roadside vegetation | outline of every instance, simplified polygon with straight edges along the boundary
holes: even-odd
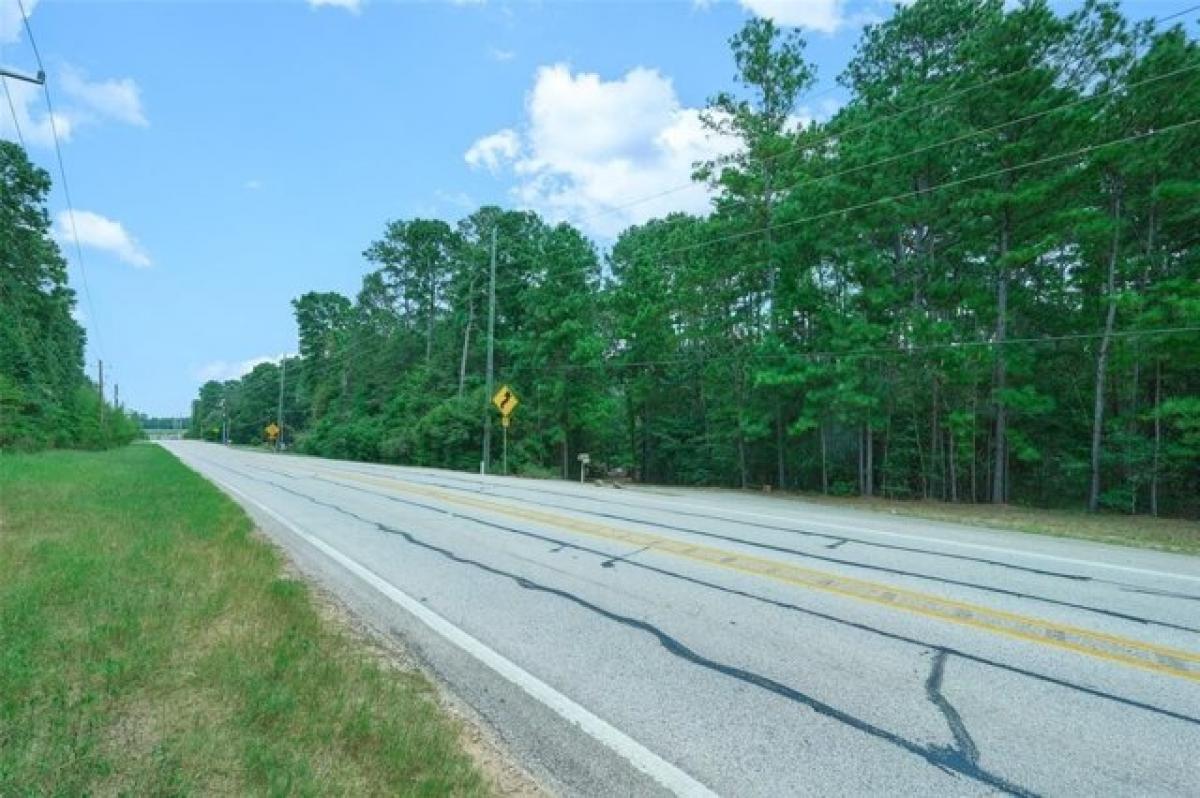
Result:
[[[67,265],[53,237],[46,202],[51,185],[48,173],[32,164],[18,143],[0,140],[0,450],[36,450],[46,448],[100,448],[128,443],[138,435],[138,424],[119,407],[106,401],[84,372],[85,332],[75,318],[76,296],[68,286]]]
[[[158,446],[140,445],[104,452],[58,452],[0,457],[0,795],[472,795],[487,794],[487,785],[460,746],[457,727],[440,713],[430,684],[418,674],[388,669],[317,611],[305,584],[283,574],[281,556],[253,534],[251,521],[233,502]]]
[[[477,470],[487,398],[484,386],[491,242],[496,234],[496,375],[522,399],[508,434],[510,471],[578,477],[578,453],[590,452],[594,473],[620,469],[647,483],[755,487],[966,505],[1005,504],[1186,517],[1200,517],[1200,86],[1200,50],[1181,17],[1159,25],[1128,22],[1119,3],[1091,0],[1069,15],[1040,0],[917,0],[866,31],[842,75],[815,75],[801,33],[753,19],[731,39],[733,91],[716,93],[701,119],[741,148],[695,171],[716,197],[707,215],[674,214],[626,229],[603,251],[573,226],[488,206],[453,224],[431,219],[382,220],[379,238],[365,244],[366,273],[357,296],[312,292],[293,300],[300,350],[285,365],[263,364],[240,380],[204,384],[194,407],[191,435],[216,440],[225,422],[235,443],[261,440],[284,388],[284,440],[298,449],[328,456]],[[836,78],[849,96],[830,117],[810,120],[812,96]]]

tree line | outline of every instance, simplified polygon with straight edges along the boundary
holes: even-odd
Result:
[[[530,212],[484,207],[454,225],[432,219],[393,220],[363,254],[372,267],[356,297],[313,292],[293,300],[300,348],[284,365],[263,364],[240,380],[202,386],[191,434],[215,438],[227,416],[234,441],[259,440],[283,393],[285,438],[303,450],[328,456],[477,469],[484,421],[489,262],[493,234],[497,253],[495,353],[498,377],[522,399],[509,434],[509,467],[517,473],[577,476],[576,454],[644,481],[776,488],[907,498],[1105,507],[1132,513],[1200,514],[1200,51],[1182,28],[1127,21],[1118,3],[1092,0],[1072,14],[1058,14],[1040,0],[1009,7],[1001,0],[919,0],[865,31],[839,82],[850,98],[829,120],[803,122],[797,112],[818,79],[800,33],[752,19],[730,41],[738,89],[713,96],[703,116],[706,126],[740,142],[736,153],[695,167],[715,198],[707,215],[674,214],[629,228],[604,252],[569,224],[551,224]]]
[[[121,409],[104,401],[84,370],[85,332],[73,316],[77,298],[68,284],[67,264],[51,234],[46,202],[51,185],[49,174],[31,163],[21,145],[0,140],[0,451],[58,448],[101,448],[127,443],[139,434],[137,424]]]

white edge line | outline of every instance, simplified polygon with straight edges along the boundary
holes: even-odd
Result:
[[[303,530],[273,510],[223,481],[208,474],[211,480],[260,510],[368,584],[415,617],[436,633],[455,645],[608,748],[627,760],[633,766],[676,795],[716,798],[716,793],[677,767],[664,760],[641,744],[448,621],[356,561],[338,551],[328,544]]]

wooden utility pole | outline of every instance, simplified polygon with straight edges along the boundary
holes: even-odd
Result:
[[[98,360],[98,385],[99,407],[99,422],[102,429],[104,422],[104,377],[103,360]]]
[[[491,238],[488,333],[485,402],[483,454],[481,465],[481,472],[486,473],[490,464],[491,422],[492,414],[490,404],[494,388],[494,340],[496,295],[495,294],[496,266],[496,249],[497,231],[494,223]]]
[[[286,368],[286,358],[280,358],[280,377],[278,403],[277,418],[278,433],[276,434],[275,447],[276,451],[280,451],[282,442],[284,426],[283,419],[283,410],[284,392]]]

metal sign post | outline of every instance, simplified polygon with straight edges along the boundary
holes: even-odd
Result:
[[[504,415],[501,420],[502,424],[502,474],[507,476],[507,439],[508,429],[510,425],[511,417],[508,415]]]
[[[576,457],[580,463],[580,479],[581,485],[585,483],[587,466],[590,462],[590,453],[581,453]]]

